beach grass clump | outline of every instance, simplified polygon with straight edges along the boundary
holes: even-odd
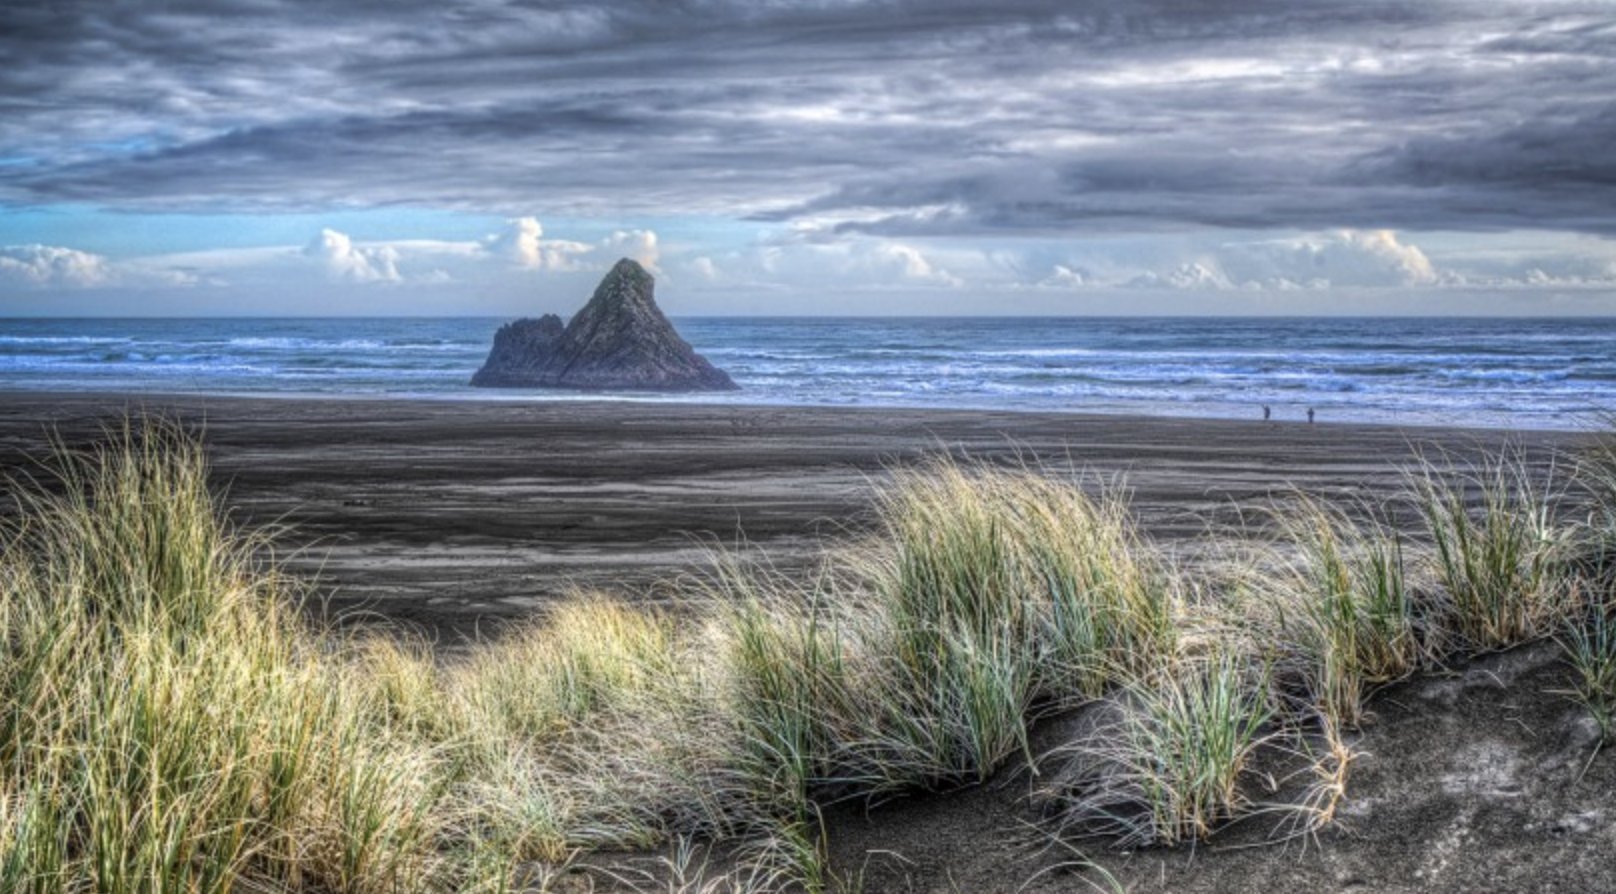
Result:
[[[1207,653],[1174,661],[1129,683],[1108,701],[1116,718],[1065,749],[1084,768],[1076,778],[1066,780],[1058,799],[1066,819],[1090,832],[1114,835],[1117,846],[1170,845],[1207,838],[1222,824],[1248,810],[1247,777],[1259,752],[1279,736],[1266,668],[1234,650],[1218,648]]]
[[[619,708],[677,675],[679,656],[672,622],[651,608],[629,605],[600,593],[581,593],[552,609],[543,619],[507,631],[498,639],[477,648],[448,671],[447,687],[459,701],[457,713],[492,726],[479,732],[493,738],[514,737],[538,743],[553,739],[601,714]]]
[[[708,678],[722,680],[721,709],[739,746],[729,768],[752,810],[799,829],[814,827],[820,802],[982,782],[1018,753],[1029,758],[1028,727],[1038,715],[1092,699],[1118,687],[1176,648],[1176,581],[1132,525],[1122,500],[1107,490],[1092,498],[1077,482],[1022,469],[973,466],[942,460],[899,473],[879,492],[874,533],[829,553],[824,570],[804,581],[720,556],[703,597],[717,665]]]
[[[1274,542],[1245,571],[1249,586],[1259,594],[1259,637],[1275,656],[1278,683],[1294,683],[1304,692],[1308,707],[1335,724],[1351,727],[1360,724],[1368,689],[1413,673],[1423,656],[1424,608],[1408,578],[1405,540],[1396,530],[1364,510],[1361,521],[1339,508],[1299,492],[1274,509]]]
[[[233,531],[207,490],[204,458],[197,440],[167,424],[126,425],[89,450],[59,453],[47,479],[14,487],[20,511],[6,526],[0,564],[0,626],[7,647],[0,654],[0,867],[8,890],[92,890],[112,892],[228,892],[252,882],[271,887],[367,892],[429,887],[441,867],[436,850],[439,765],[434,753],[402,745],[379,720],[296,618],[296,588],[260,561],[261,542]]]
[[[1157,553],[1138,532],[1119,487],[1102,482],[1092,497],[1079,481],[1040,471],[966,466],[944,459],[901,474],[879,503],[884,535],[894,551],[883,581],[893,621],[917,637],[908,652],[924,655],[945,628],[980,643],[1007,636],[1040,659],[1042,696],[1069,690],[1093,698],[1120,672],[1147,665],[1171,649],[1175,629],[1173,580]]]
[[[1410,474],[1412,500],[1423,520],[1431,548],[1431,563],[1445,599],[1443,624],[1465,650],[1482,651],[1506,648],[1549,634],[1575,604],[1576,577],[1572,569],[1574,530],[1556,519],[1558,484],[1536,480],[1519,454],[1507,454],[1460,468],[1425,465]]]
[[[1616,578],[1616,412],[1602,416],[1601,427],[1586,446],[1575,457],[1575,479],[1589,499],[1588,531],[1586,565],[1608,587]]]
[[[883,604],[865,576],[867,568],[838,580],[836,574],[822,574],[806,585],[757,567],[720,559],[721,573],[707,594],[715,610],[707,633],[718,647],[723,709],[735,724],[734,735],[740,747],[736,768],[754,800],[771,805],[782,819],[799,824],[811,821],[818,798],[866,797],[938,783],[975,770],[953,736],[964,709],[940,705],[936,692],[922,689],[910,666],[895,654],[898,637],[885,622]],[[861,550],[847,556],[855,563],[869,558]]]
[[[854,784],[855,743],[865,725],[859,720],[873,693],[856,694],[849,652],[852,645],[834,619],[807,606],[753,591],[725,607],[723,631],[731,690],[730,702],[748,758],[746,763],[757,790],[763,797],[787,799],[797,813],[805,812],[808,788]],[[865,685],[885,687],[890,681],[878,680]]]
[[[1038,611],[1021,568],[1014,507],[1004,499],[1002,474],[980,469],[975,475],[953,463],[938,462],[922,473],[900,473],[896,482],[882,493],[878,509],[884,543],[869,555],[866,573],[875,612],[869,622],[885,643],[880,650],[891,656],[887,673],[892,679],[887,739],[939,778],[978,781],[993,771],[1006,757],[1025,747],[1025,714],[1034,696]]]
[[[1026,744],[1026,719],[1035,707],[1067,704],[1097,696],[1130,672],[1173,649],[1175,592],[1170,574],[1133,526],[1122,499],[1113,489],[1093,498],[1077,482],[1028,470],[973,467],[942,459],[900,475],[879,501],[881,544],[861,560],[877,608],[872,625],[890,641],[877,647],[896,658],[896,675],[915,706],[904,714],[937,721],[909,738],[930,743],[940,775],[979,779]]]
[[[506,629],[502,636],[440,663],[420,654],[395,658],[396,643],[367,641],[363,651],[369,663],[361,673],[378,693],[374,699],[418,745],[444,753],[453,763],[445,820],[454,822],[468,856],[480,865],[563,864],[582,850],[651,848],[677,834],[727,835],[750,822],[750,805],[732,780],[734,730],[708,678],[716,665],[693,625],[677,623],[654,607],[631,604],[601,593],[583,592],[535,620]]]
[[[1120,498],[1090,498],[1078,484],[1021,469],[997,469],[937,460],[919,469],[902,471],[879,493],[875,534],[830,553],[826,569],[806,582],[720,558],[705,600],[716,606],[730,713],[736,720],[757,788],[803,805],[809,795],[843,797],[984,780],[1014,754],[1027,752],[1027,726],[1035,713],[1097,696],[1134,666],[1169,648],[1173,633],[1173,582],[1133,528]]]
[[[360,691],[360,698],[375,715],[379,724],[420,741],[442,742],[462,734],[464,717],[448,702],[442,672],[433,652],[433,644],[420,637],[401,631],[393,635],[379,636],[328,637],[322,642],[328,654],[341,656],[340,664],[350,675],[349,682]]]
[[[1556,636],[1574,677],[1568,694],[1583,705],[1598,725],[1602,743],[1616,737],[1616,414],[1604,414],[1600,420],[1602,426],[1574,457],[1574,479],[1587,511],[1576,567],[1581,573],[1585,604],[1572,614],[1566,627]]]
[[[227,530],[209,487],[201,441],[180,435],[167,426],[143,427],[127,421],[96,443],[74,453],[61,445],[44,469],[44,480],[19,481],[10,489],[17,504],[18,529],[8,532],[13,561],[37,577],[37,587],[73,595],[86,620],[104,621],[96,629],[117,636],[127,625],[181,635],[200,629],[230,610],[237,592],[261,582],[249,557],[255,545]]]
[[[1085,698],[1098,697],[1119,679],[1134,676],[1176,650],[1179,631],[1177,580],[1159,551],[1140,534],[1121,487],[1106,483],[1094,497],[1074,483],[1042,475],[1022,474],[1009,481],[1005,501],[1020,508],[1017,527],[1025,569],[1041,606],[1040,631],[1053,670],[1047,694],[1061,695],[1068,691]]]
[[[678,623],[653,608],[629,604],[597,594],[581,594],[541,620],[511,631],[505,639],[484,644],[442,669],[443,697],[456,721],[456,736],[446,742],[465,763],[459,792],[481,837],[514,859],[559,863],[580,850],[651,848],[677,835],[726,838],[771,822],[773,814],[745,787],[735,722],[721,696],[721,654],[702,623]]]
[[[1598,726],[1602,742],[1607,742],[1616,737],[1616,605],[1600,601],[1588,607],[1582,623],[1571,623],[1559,638],[1563,654],[1573,673],[1570,695],[1585,707]]]

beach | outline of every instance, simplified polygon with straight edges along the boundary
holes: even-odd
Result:
[[[312,609],[353,626],[427,636],[445,662],[474,638],[493,638],[510,621],[541,615],[588,589],[680,609],[678,579],[710,569],[714,547],[761,559],[789,575],[807,572],[827,545],[865,529],[879,485],[892,472],[941,453],[1078,475],[1091,486],[1124,483],[1144,533],[1171,553],[1191,558],[1209,530],[1227,535],[1271,496],[1298,488],[1346,506],[1383,506],[1405,486],[1404,469],[1421,458],[1462,460],[1519,448],[1533,474],[1545,474],[1585,437],[1571,433],[1007,412],[753,407],[586,401],[559,403],[10,394],[0,397],[0,465],[12,474],[33,472],[52,431],[66,445],[87,444],[129,415],[173,418],[203,430],[215,485],[238,525],[281,528],[274,541],[286,568],[315,582]],[[1102,842],[1053,845],[1028,798],[1042,782],[1014,760],[985,785],[828,806],[823,816],[827,866],[863,878],[867,890],[1073,890],[1099,881],[1090,859],[1128,890],[1471,890],[1503,880],[1539,886],[1604,884],[1610,867],[1598,861],[1611,827],[1602,820],[1610,762],[1589,762],[1591,722],[1574,702],[1544,694],[1564,685],[1565,669],[1553,646],[1539,643],[1394,686],[1371,701],[1372,722],[1349,739],[1357,756],[1339,817],[1306,847],[1271,844],[1282,820],[1257,814],[1193,848],[1114,852]],[[1033,726],[1030,754],[1053,754],[1081,722],[1082,712]],[[582,861],[615,878],[647,855],[603,853]]]
[[[449,644],[537,611],[578,589],[599,589],[639,599],[660,599],[658,583],[707,566],[715,547],[761,556],[784,571],[809,567],[826,542],[855,531],[867,520],[875,485],[894,469],[943,452],[985,461],[1037,465],[1127,487],[1145,532],[1163,542],[1188,544],[1213,525],[1232,526],[1264,498],[1293,487],[1345,500],[1379,502],[1402,486],[1402,470],[1420,455],[1477,455],[1516,442],[1541,465],[1580,439],[1573,433],[1015,412],[720,406],[610,401],[540,403],[13,393],[0,397],[0,468],[25,471],[47,448],[47,431],[55,429],[68,444],[87,442],[128,414],[172,417],[203,429],[216,483],[235,520],[245,526],[285,526],[277,541],[289,569],[319,581],[318,593],[335,615],[408,626]]]
[[[656,3],[171,4],[11,4],[0,13],[7,105],[0,157],[0,894],[1071,894],[1616,892],[1616,114],[1616,8],[1608,4],[704,3],[693,17]]]

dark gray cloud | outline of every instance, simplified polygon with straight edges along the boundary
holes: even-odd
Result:
[[[110,4],[104,2],[9,4],[0,13],[0,203],[90,202],[117,208],[228,209],[416,205],[500,212],[740,215],[889,234],[1036,233],[1195,226],[1262,227],[1535,228],[1616,232],[1616,171],[1608,147],[1616,141],[1616,13],[1602,3],[1160,2],[920,2],[697,0],[577,4],[422,0],[332,4],[255,0]]]

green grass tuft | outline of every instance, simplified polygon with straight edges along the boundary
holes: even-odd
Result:
[[[1070,822],[1117,837],[1118,846],[1169,845],[1208,837],[1224,822],[1241,814],[1249,805],[1243,783],[1257,753],[1280,733],[1269,722],[1274,717],[1265,669],[1230,651],[1221,651],[1168,665],[1127,685],[1112,701],[1117,718],[1072,747],[1084,769],[1061,805]]]
[[[1351,727],[1361,722],[1368,689],[1413,673],[1423,656],[1422,635],[1425,613],[1408,579],[1408,546],[1397,530],[1376,521],[1359,521],[1345,511],[1303,494],[1296,494],[1274,511],[1276,541],[1249,571],[1249,586],[1262,595],[1258,637],[1275,653],[1281,683],[1296,680],[1308,699],[1308,707],[1334,723]]]
[[[1468,650],[1483,651],[1504,648],[1549,634],[1575,603],[1570,568],[1573,529],[1556,521],[1557,497],[1553,484],[1538,483],[1518,455],[1505,455],[1464,469],[1423,467],[1411,476],[1411,490],[1432,546],[1435,571],[1447,600],[1445,623]]]
[[[228,892],[250,879],[271,885],[363,892],[427,887],[438,878],[437,761],[429,751],[400,747],[296,617],[297,589],[259,561],[262,542],[233,532],[207,490],[205,461],[197,440],[169,424],[127,425],[90,450],[58,455],[55,481],[17,488],[21,513],[7,531],[0,569],[0,620],[9,644],[0,657],[0,758],[5,772],[0,802],[6,805],[0,863],[13,890],[88,889],[109,892]]]
[[[1616,611],[1604,604],[1590,607],[1586,623],[1570,625],[1560,639],[1563,653],[1574,673],[1571,692],[1574,698],[1586,707],[1598,726],[1602,742],[1609,742],[1616,734]]]

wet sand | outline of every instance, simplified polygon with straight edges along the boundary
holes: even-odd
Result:
[[[162,413],[204,426],[215,473],[238,520],[249,525],[285,523],[293,570],[317,575],[332,609],[413,625],[444,642],[532,613],[578,587],[599,587],[644,598],[660,598],[653,583],[702,566],[712,543],[761,551],[786,570],[809,563],[826,539],[867,522],[873,485],[894,466],[946,450],[992,461],[1027,461],[1126,479],[1143,526],[1155,537],[1178,543],[1238,517],[1237,508],[1291,484],[1338,497],[1376,500],[1397,489],[1401,467],[1421,452],[1495,450],[1508,440],[1520,442],[1542,462],[1577,435],[1359,425],[965,411],[707,406],[660,403],[353,400],[33,394],[0,394],[0,469],[26,468],[45,448],[47,430],[54,427],[69,443],[85,441],[126,413]]]

